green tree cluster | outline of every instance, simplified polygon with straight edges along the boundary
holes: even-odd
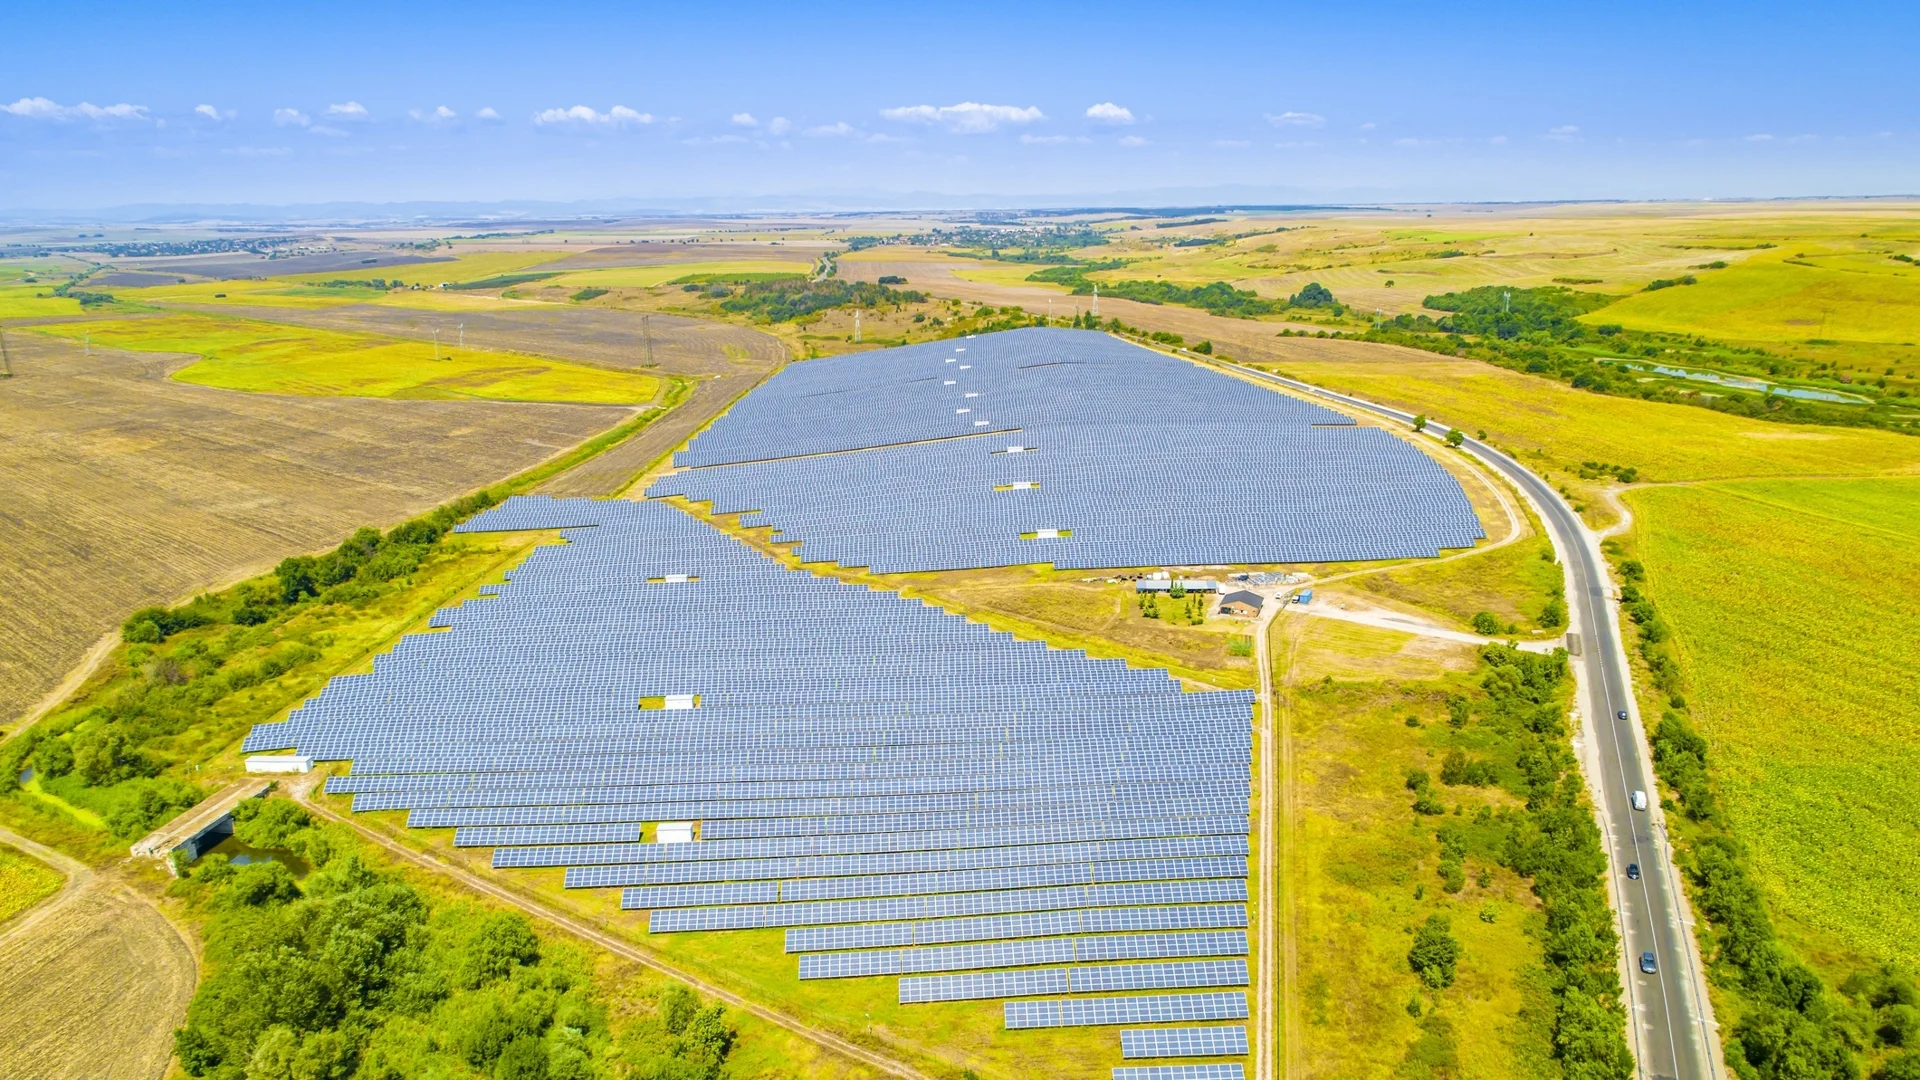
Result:
[[[653,1015],[613,1032],[582,955],[542,943],[521,914],[434,903],[407,883],[363,864],[350,833],[323,830],[292,802],[270,800],[247,809],[235,826],[241,838],[299,852],[318,868],[301,881],[279,860],[236,866],[216,856],[201,860],[175,890],[208,910],[206,965],[208,971],[175,1038],[175,1053],[188,1075],[229,1080],[390,1080],[428,1076],[485,1076],[501,1080],[586,1080],[605,1076],[714,1080],[723,1068],[736,1036],[720,1005],[704,1007],[683,987],[670,986],[658,999]]]
[[[752,282],[744,286],[739,294],[720,302],[721,309],[770,323],[785,322],[827,309],[848,306],[866,308],[924,302],[927,295],[915,290],[898,290],[877,284],[845,281],[836,277],[815,281],[792,279]]]

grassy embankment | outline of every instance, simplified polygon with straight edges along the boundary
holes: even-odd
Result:
[[[258,321],[195,314],[173,314],[156,318],[92,321],[43,327],[37,331],[71,339],[86,334],[101,345],[144,351],[199,354],[202,359],[173,373],[176,380],[231,390],[312,396],[332,395],[429,399],[470,399],[601,404],[646,404],[658,397],[663,382],[651,375],[512,353],[459,349],[434,343],[284,326]]]

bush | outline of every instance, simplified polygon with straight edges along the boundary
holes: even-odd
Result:
[[[1482,611],[1473,615],[1472,626],[1476,633],[1490,637],[1498,635],[1502,627],[1500,620],[1490,612]]]
[[[1433,989],[1441,989],[1451,985],[1455,980],[1460,947],[1450,930],[1450,924],[1446,917],[1437,913],[1430,916],[1417,933],[1407,956],[1410,967],[1426,986]]]

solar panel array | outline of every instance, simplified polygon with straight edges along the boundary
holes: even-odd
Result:
[[[741,401],[674,459],[683,470],[658,480],[648,492],[712,502],[718,513],[744,512],[743,524],[774,527],[808,559],[897,573],[1048,562],[1066,568],[1357,560],[1435,556],[1441,549],[1468,547],[1485,535],[1460,485],[1432,459],[1382,429],[1357,426],[1340,414],[1096,332],[1032,328],[805,362],[789,366]]]
[[[563,868],[568,887],[622,887],[622,907],[647,911],[653,932],[783,927],[803,978],[899,976],[902,1002],[1067,995],[1049,1023],[1141,1023],[1209,1019],[1245,994],[1166,995],[1163,991],[1245,986],[1251,693],[1187,693],[1167,674],[1023,641],[909,599],[790,570],[664,503],[519,498],[479,515],[463,531],[564,528],[567,544],[540,547],[487,596],[433,616],[446,632],[404,638],[366,674],[339,677],[283,722],[255,727],[248,752],[295,748],[320,760],[351,760],[351,774],[327,781],[359,809],[406,809],[412,826],[454,828],[456,844],[492,849],[494,866]],[[692,823],[694,842],[653,843],[660,822]],[[1099,1002],[1127,1002],[1107,1021]]]
[[[1076,998],[1042,1001],[1008,1001],[1004,1004],[1005,1026],[1009,1029],[1246,1019],[1249,1014],[1245,991],[1107,998]]]

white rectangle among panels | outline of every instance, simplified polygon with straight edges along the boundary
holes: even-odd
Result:
[[[271,755],[250,755],[245,760],[245,772],[252,774],[305,774],[312,769],[314,759],[303,755],[269,754]]]
[[[662,822],[656,828],[656,842],[660,844],[676,844],[693,842],[693,824],[689,822]]]

